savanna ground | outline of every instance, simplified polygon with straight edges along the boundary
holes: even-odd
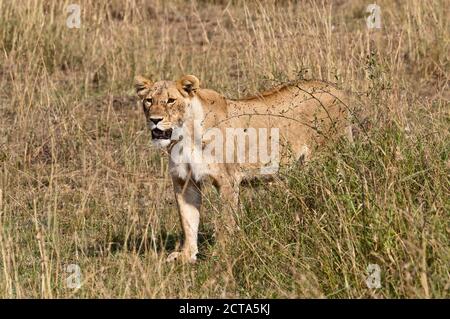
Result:
[[[81,28],[67,28],[65,6],[76,1],[0,1],[0,298],[44,297],[160,297],[213,297],[446,298],[450,297],[449,104],[449,10],[448,1],[380,1],[382,29],[367,29],[366,22],[368,1],[161,1],[81,1]],[[228,97],[241,97],[282,82],[299,78],[314,78],[328,80],[360,97],[362,102],[353,106],[364,117],[354,146],[343,143],[322,149],[308,165],[287,170],[271,184],[261,183],[248,188],[241,194],[240,229],[228,242],[219,245],[215,240],[214,227],[220,213],[219,196],[212,188],[207,193],[202,217],[200,259],[195,265],[165,264],[164,259],[182,236],[167,169],[167,158],[152,148],[140,106],[133,95],[133,76],[141,73],[156,79],[175,79],[188,72],[199,77],[204,86],[218,90]],[[381,289],[369,289],[366,282],[368,264],[378,264],[381,272]],[[81,267],[81,288],[71,289],[68,267],[71,263]]]

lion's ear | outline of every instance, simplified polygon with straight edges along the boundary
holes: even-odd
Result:
[[[179,91],[184,95],[191,95],[191,93],[196,91],[200,86],[200,82],[198,78],[193,75],[185,75],[178,80],[177,85]]]
[[[148,94],[149,90],[152,86],[153,85],[152,81],[142,76],[139,75],[135,77],[135,87],[137,95],[141,98],[143,98]]]

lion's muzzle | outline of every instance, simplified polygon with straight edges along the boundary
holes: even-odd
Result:
[[[156,140],[157,139],[170,139],[172,135],[172,129],[163,130],[157,129],[159,128],[155,128],[151,131],[152,137],[152,139]]]

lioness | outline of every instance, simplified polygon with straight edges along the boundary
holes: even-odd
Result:
[[[348,120],[347,99],[344,93],[331,85],[320,81],[299,81],[295,83],[281,86],[248,98],[236,100],[228,99],[213,90],[201,88],[199,79],[192,75],[185,75],[177,81],[162,81],[154,82],[142,76],[135,77],[135,87],[137,94],[141,100],[147,123],[151,131],[152,141],[157,147],[166,148],[170,154],[169,166],[185,239],[181,252],[172,252],[168,257],[168,261],[179,259],[193,263],[199,250],[197,245],[200,209],[202,200],[201,190],[202,182],[208,177],[219,190],[221,196],[225,202],[223,214],[228,216],[227,226],[231,228],[235,227],[232,214],[239,205],[239,188],[242,181],[254,177],[259,174],[273,174],[277,172],[280,165],[292,163],[301,159],[308,159],[312,151],[326,141],[345,134],[352,140],[350,125]],[[269,145],[271,152],[270,158],[267,157]]]

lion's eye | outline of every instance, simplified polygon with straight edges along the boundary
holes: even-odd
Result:
[[[174,103],[175,101],[175,99],[173,98],[168,98],[167,103],[168,104]]]
[[[147,98],[143,101],[145,101],[145,103],[151,105],[152,103],[152,98]]]

